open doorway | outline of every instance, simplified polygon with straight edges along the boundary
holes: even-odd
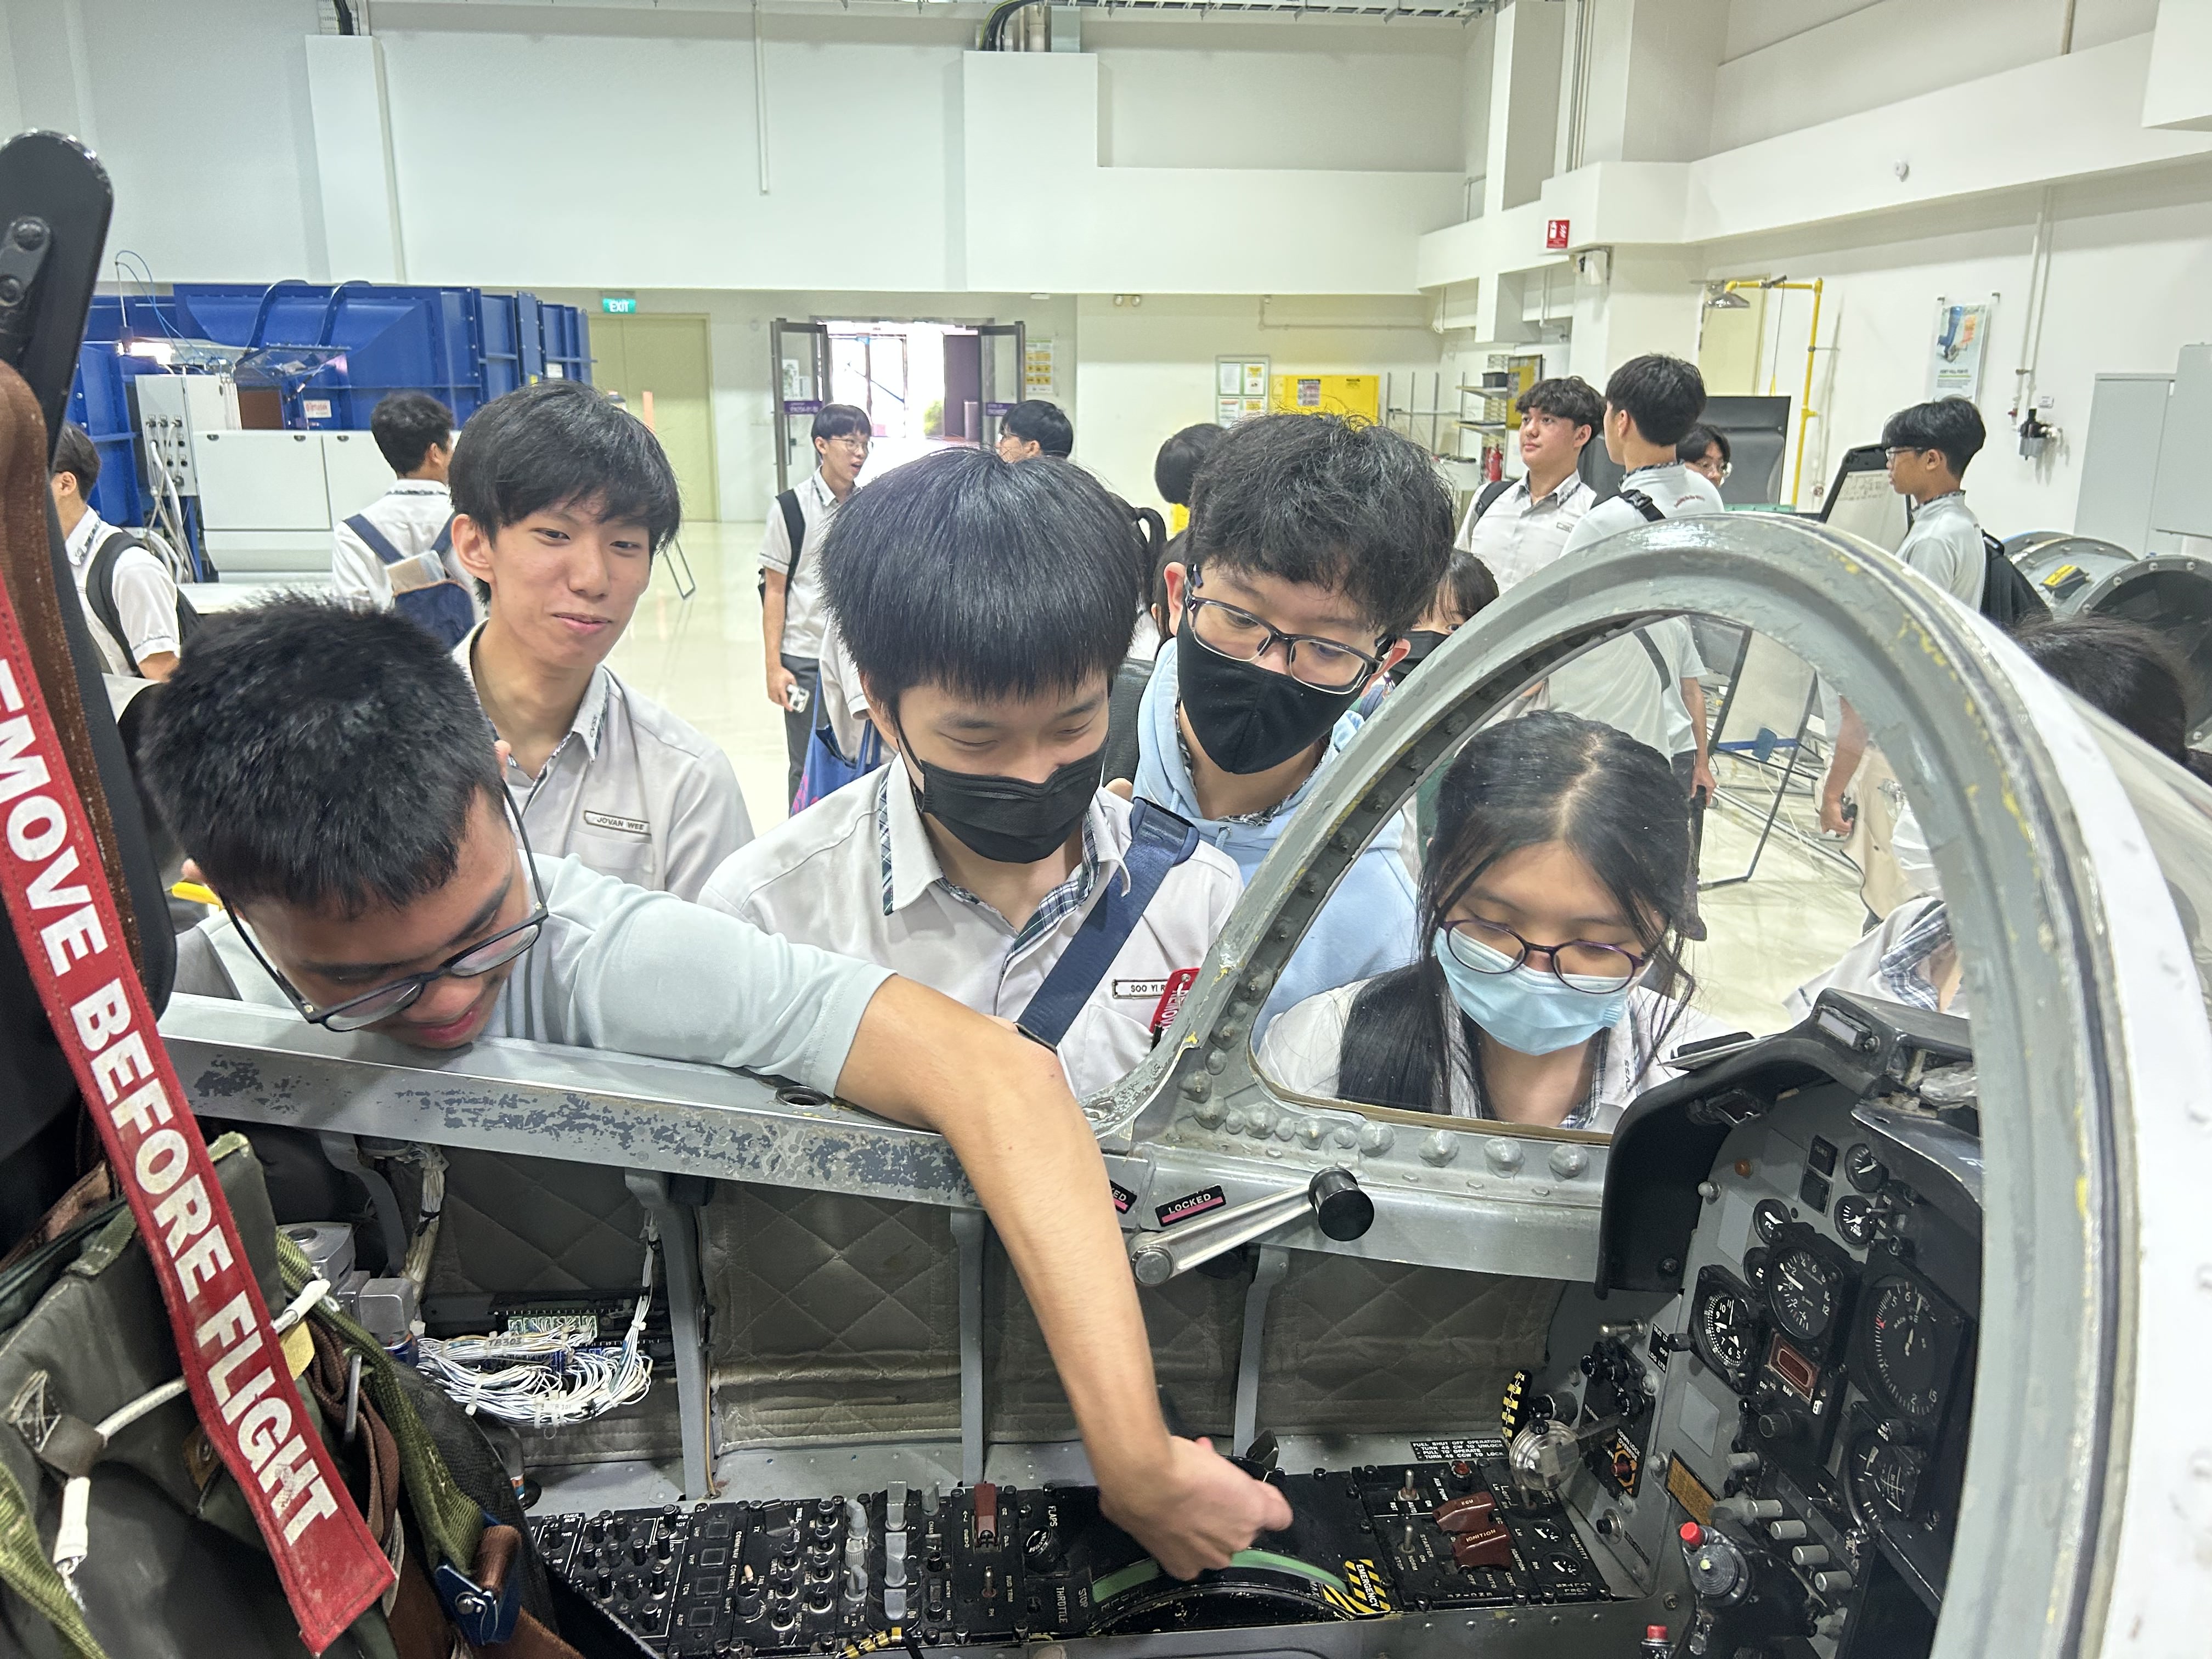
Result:
[[[788,488],[811,471],[810,417],[825,401],[853,404],[868,411],[876,441],[866,477],[872,477],[939,447],[995,444],[1002,416],[1021,396],[1024,325],[917,319],[827,319],[803,323],[777,319],[771,344],[780,394],[777,407],[779,489]]]

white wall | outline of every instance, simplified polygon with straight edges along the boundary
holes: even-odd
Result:
[[[1081,46],[1097,60],[1101,86],[1099,161],[1115,167],[1457,172],[1462,165],[1460,124],[1452,115],[1461,94],[1461,36],[1450,29],[1320,29],[1296,21],[1133,21],[1086,11],[1082,17]],[[1059,159],[1053,150],[1030,151],[1017,131],[1006,135],[1001,159],[1011,169]]]
[[[1825,279],[1822,343],[1836,349],[1816,372],[1815,407],[1824,410],[1808,454],[1804,505],[1812,506],[1844,447],[1876,441],[1883,418],[1899,406],[1924,399],[1937,296],[1978,300],[1999,294],[1979,406],[1992,434],[1967,477],[1969,498],[1995,534],[2072,526],[2094,379],[2098,373],[2170,373],[2180,346],[2212,338],[2212,161],[2057,191],[2048,301],[2037,384],[2057,402],[2048,416],[2065,435],[2044,465],[2021,459],[2007,420],[2024,350],[2036,195],[2028,192],[1965,210],[1928,211],[1873,240],[1843,225],[1736,241],[1708,248],[1707,277],[1757,271]],[[1806,296],[1790,295],[1778,340],[1778,391],[1796,394],[1804,364]]]
[[[1419,372],[1425,401],[1428,375],[1439,366],[1442,338],[1428,327],[1429,307],[1423,300],[1304,297],[1269,305],[1266,328],[1256,296],[1146,295],[1140,307],[1115,307],[1109,296],[1086,295],[1078,301],[1074,417],[1077,429],[1076,458],[1132,503],[1160,506],[1152,483],[1152,462],[1159,444],[1176,429],[1213,419],[1216,356],[1265,356],[1275,374]]]
[[[1713,96],[1707,152],[1723,150],[2049,58],[2058,52],[2063,0],[1733,0]],[[2158,0],[2076,0],[2073,46],[2078,52],[2152,27]],[[2057,106],[2044,111],[2053,142],[2063,142],[2066,111]]]
[[[9,56],[0,66],[24,124],[73,132],[94,148],[112,177],[117,204],[108,247],[140,252],[161,280],[320,276],[324,235],[302,39],[319,28],[315,0],[193,0],[190,5],[155,4],[154,0],[7,0]]]

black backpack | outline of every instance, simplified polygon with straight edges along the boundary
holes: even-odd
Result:
[[[1981,614],[2008,631],[2023,622],[2048,617],[2048,606],[2035,587],[2005,553],[2002,543],[1985,531],[1981,533],[1985,556],[1985,576],[1980,606]]]
[[[130,641],[122,623],[113,590],[116,564],[125,550],[145,547],[144,541],[124,530],[114,530],[102,541],[87,573],[85,589],[89,610],[128,659],[130,656]],[[180,591],[176,597],[177,631],[180,654],[203,627],[203,618]],[[138,672],[134,659],[131,672]]]

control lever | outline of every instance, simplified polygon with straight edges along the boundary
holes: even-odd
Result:
[[[1277,1194],[1185,1222],[1162,1232],[1139,1234],[1133,1242],[1131,1262],[1138,1284],[1154,1288],[1203,1263],[1310,1216],[1327,1237],[1341,1242],[1359,1238],[1371,1227],[1374,1204],[1348,1170],[1333,1169],[1318,1172],[1304,1189]]]

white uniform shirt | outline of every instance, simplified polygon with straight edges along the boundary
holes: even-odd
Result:
[[[1612,726],[1669,757],[1696,750],[1692,723],[1680,688],[1683,680],[1699,678],[1706,672],[1686,619],[1674,616],[1647,623],[1633,635],[1601,643],[1552,672],[1547,687],[1548,706]],[[1643,644],[1649,639],[1659,660]]]
[[[1651,500],[1666,519],[1726,512],[1717,485],[1679,462],[1638,468],[1625,477],[1620,487],[1623,491],[1638,491]],[[1618,495],[1589,507],[1567,538],[1562,555],[1577,552],[1605,538],[1647,523],[1642,511]]]
[[[863,726],[870,721],[866,695],[859,672],[834,618],[825,618],[823,640],[819,656],[819,689],[823,711],[841,753],[848,759],[857,759]]]
[[[592,869],[642,887],[692,898],[716,866],[753,838],[749,815],[731,763],[718,745],[656,702],[629,688],[603,664],[595,670],[571,726],[535,779],[510,758],[505,777],[535,852],[552,858],[572,854]],[[453,653],[473,685],[472,651],[481,624]]]
[[[1656,993],[1639,988],[1632,990],[1621,1018],[1607,1032],[1591,1097],[1559,1127],[1611,1133],[1626,1107],[1640,1094],[1680,1074],[1661,1058],[1690,1042],[1723,1034],[1718,1023]],[[1356,999],[1369,980],[1334,988],[1297,1004],[1270,1024],[1261,1043],[1258,1061],[1268,1078],[1285,1090],[1325,1098],[1338,1098],[1340,1048]],[[1450,1115],[1483,1117],[1462,1019],[1446,1018],[1452,1049],[1449,1058]]]
[[[428,479],[398,479],[376,501],[361,512],[405,559],[428,554],[453,512],[447,485]],[[331,564],[331,589],[340,598],[363,609],[391,609],[395,600],[387,566],[343,520],[334,528]],[[448,577],[473,594],[468,578],[449,547],[442,559]]]
[[[89,600],[87,579],[100,547],[115,530],[88,507],[65,541],[65,549],[90,635],[101,656],[105,673],[128,678],[142,678],[137,665],[148,658],[180,651],[176,583],[160,560],[141,545],[123,549],[114,562],[111,590],[126,639],[117,641],[98,618]]]
[[[709,879],[699,902],[776,934],[882,964],[987,1014],[1018,1020],[1109,883],[1121,880],[1132,807],[1109,791],[1098,791],[1084,823],[1087,860],[1018,931],[989,905],[957,888],[943,875],[902,762],[896,758],[777,827],[730,860]],[[1152,1048],[1151,1023],[1173,973],[1199,967],[1240,893],[1243,881],[1233,860],[1204,842],[1170,873],[1059,1047],[1072,1089],[1085,1096],[1116,1083]]]
[[[1917,509],[1896,556],[1978,611],[1981,604],[1987,571],[1986,555],[1980,528],[1966,503],[1963,491],[1955,491],[1934,498]]]
[[[1616,726],[1668,757],[1695,750],[1694,735],[1680,682],[1706,672],[1685,620],[1669,619],[1639,629],[1656,646],[1668,671],[1663,678],[1638,640],[1629,636],[1596,647],[1550,677],[1549,706]],[[1717,487],[1680,462],[1636,469],[1622,480],[1621,489],[1644,494],[1667,519],[1725,512]],[[1618,495],[1589,507],[1569,535],[1563,554],[1571,554],[1649,521],[1638,507]]]
[[[1480,557],[1502,592],[1560,557],[1571,534],[1595,501],[1594,489],[1578,473],[1571,473],[1542,497],[1532,497],[1527,478],[1517,479],[1480,515],[1472,503],[1455,545]]]
[[[591,872],[574,859],[538,859],[549,910],[547,927],[503,985],[484,1035],[757,1070],[834,1093],[866,1007],[889,973],[880,968],[778,939],[664,893],[652,893]],[[177,990],[283,1007],[291,1006],[220,912],[179,939]]]
[[[787,587],[782,655],[817,660],[822,653],[827,616],[823,599],[820,554],[822,544],[841,504],[817,470],[795,488],[805,529],[797,577]],[[792,558],[788,532],[780,502],[770,500],[760,556],[762,568],[789,574]]]

